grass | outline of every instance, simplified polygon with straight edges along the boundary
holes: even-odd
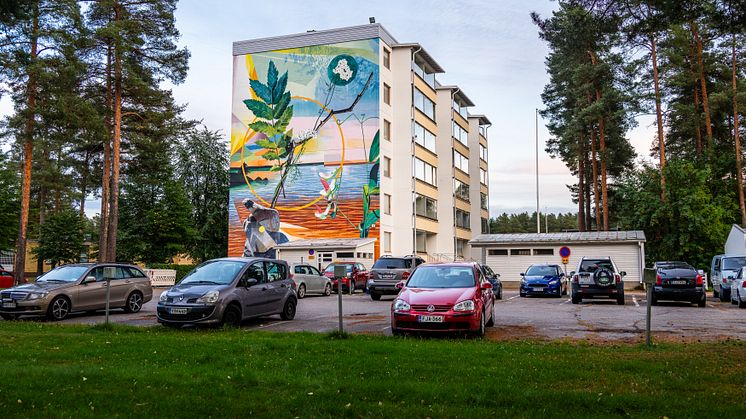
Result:
[[[745,370],[746,346],[742,341],[689,344],[661,344],[648,349],[643,346],[593,346],[585,344],[403,338],[358,335],[252,332],[237,330],[168,330],[161,328],[66,326],[28,322],[0,322],[0,411],[3,417],[103,417],[126,416],[180,417],[191,416],[351,417],[368,416],[395,417],[551,417],[662,416],[745,417],[746,409],[741,399],[746,389]]]

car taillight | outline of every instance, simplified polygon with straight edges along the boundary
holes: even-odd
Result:
[[[703,276],[698,274],[695,279],[695,283],[698,287],[699,286],[703,285]]]
[[[579,283],[579,275],[575,274],[577,275],[573,275],[572,280],[575,283]]]
[[[723,277],[722,279],[722,283],[726,283],[728,282],[727,278]]]
[[[662,279],[660,275],[656,275],[656,283],[654,284],[658,285],[662,285]]]
[[[402,274],[402,280],[406,280],[410,276],[410,272],[407,271]]]
[[[615,278],[616,284],[620,284],[621,283],[621,279],[622,279],[620,275],[616,274],[615,273]]]
[[[291,272],[289,274],[289,279],[293,280],[294,278],[294,274],[295,273]]]
[[[746,288],[746,282],[745,280],[742,284],[743,287]]]

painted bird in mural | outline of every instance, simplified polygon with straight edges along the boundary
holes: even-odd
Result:
[[[337,209],[337,201],[340,184],[338,176],[340,168],[337,168],[334,172],[330,173],[319,172],[318,175],[322,184],[323,188],[319,193],[319,194],[326,199],[327,203],[326,209],[322,212],[320,207],[316,204],[317,211],[313,214],[318,218],[323,220],[329,217],[333,219],[336,217]]]

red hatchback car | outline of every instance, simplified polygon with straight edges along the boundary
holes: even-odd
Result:
[[[342,279],[342,290],[345,294],[350,291],[350,280],[352,283],[352,293],[359,289],[364,291],[367,285],[367,281],[369,277],[369,273],[363,264],[356,262],[336,262],[328,265],[324,271],[324,276],[325,276],[331,279],[332,287],[333,292],[338,293],[338,282],[334,275],[334,265],[337,264],[344,265],[346,269],[346,277]]]
[[[14,278],[10,272],[4,270],[4,269],[0,268],[0,289],[9,288],[14,286]]]
[[[392,334],[398,335],[404,332],[430,332],[434,331],[451,332],[470,332],[480,336],[485,335],[485,326],[494,326],[494,301],[491,283],[484,277],[477,263],[455,262],[439,264],[423,264],[416,268],[392,304],[391,311],[391,320]]]

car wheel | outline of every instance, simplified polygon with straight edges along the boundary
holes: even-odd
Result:
[[[520,292],[519,291],[519,296],[522,297],[526,297],[526,293]]]
[[[288,298],[283,308],[281,315],[282,320],[293,320],[295,316],[296,312],[296,308],[297,304],[294,298]]]
[[[4,313],[0,315],[3,319],[8,321],[15,320],[19,317],[18,316],[17,314],[6,314]]]
[[[713,287],[713,298],[718,298],[719,296],[716,288]]]
[[[297,293],[299,299],[301,299],[305,297],[306,295],[306,288],[305,284],[301,284],[298,288]]]
[[[500,286],[498,290],[498,292],[496,298],[496,299],[501,300],[502,300],[502,287]]]
[[[403,336],[404,334],[404,332],[398,329],[393,329],[392,327],[392,335],[395,336]]]
[[[235,305],[231,304],[231,305],[227,306],[223,314],[222,323],[227,326],[232,327],[239,327],[241,322],[241,313],[240,308]]]
[[[654,293],[651,298],[651,305],[655,305],[654,306],[658,304],[658,300],[656,296],[655,295]]]
[[[558,289],[557,294],[554,296],[557,298],[561,298],[563,293],[562,294],[562,290],[561,285]]]
[[[354,294],[356,290],[356,284],[354,280],[350,282],[350,294]]]
[[[130,294],[127,299],[124,309],[126,313],[136,313],[140,311],[142,307],[143,303],[143,295],[139,292],[135,291]]]
[[[372,292],[370,294],[372,300],[377,301],[379,301],[381,298],[381,294],[376,293]]]
[[[617,297],[617,304],[620,305],[625,305],[625,303],[624,294],[621,294],[621,295]]]
[[[332,291],[331,290],[331,285],[327,283],[325,286],[324,291],[324,295],[326,296],[330,296]]]
[[[482,338],[485,334],[485,318],[484,320],[485,315],[484,310],[481,314],[479,324],[479,328],[475,333],[476,337]]]
[[[574,304],[578,304],[581,302],[581,298],[576,294],[572,294],[571,299],[571,303]]]
[[[746,308],[746,302],[742,301],[739,294],[738,307],[742,309]]]
[[[490,319],[486,324],[487,327],[493,327],[495,324],[495,318],[494,307],[494,303],[491,310],[491,314]]]
[[[61,321],[67,317],[70,311],[70,303],[68,299],[62,296],[59,296],[52,300],[49,306],[47,314],[48,318],[55,321]]]
[[[726,296],[725,292],[722,288],[722,285],[718,293],[720,301],[723,302],[727,301],[726,300]]]

